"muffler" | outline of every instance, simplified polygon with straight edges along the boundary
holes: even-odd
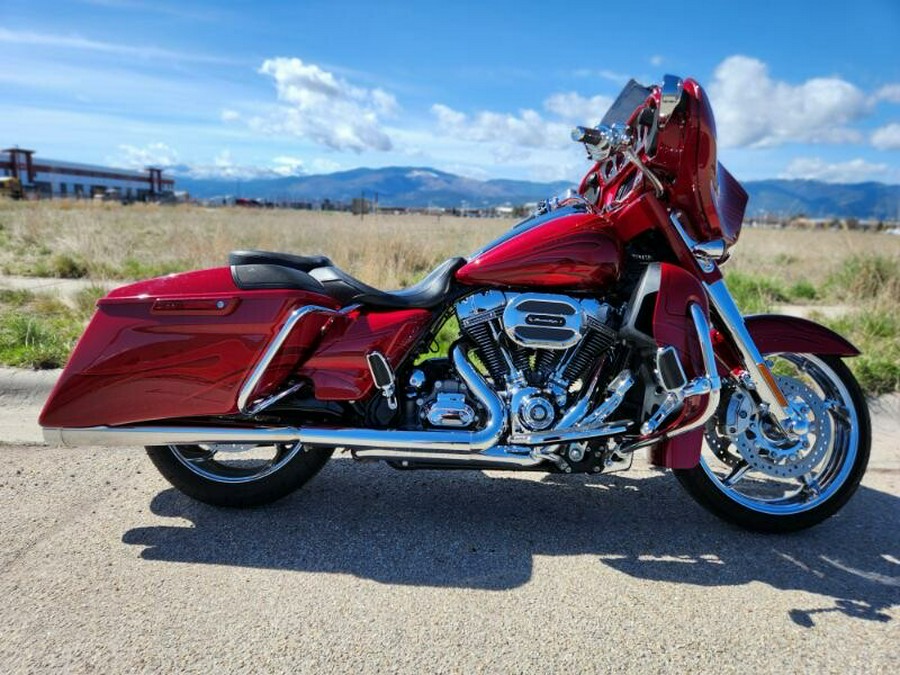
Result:
[[[452,349],[451,357],[458,373],[471,392],[482,404],[485,416],[484,426],[480,430],[420,431],[303,427],[254,428],[238,427],[134,425],[129,426],[76,428],[43,428],[45,441],[51,445],[76,446],[123,446],[188,445],[222,443],[265,444],[299,442],[311,446],[390,450],[391,459],[404,451],[421,453],[442,452],[470,456],[494,447],[499,441],[506,427],[505,407],[498,397],[468,360],[462,347],[458,345]]]

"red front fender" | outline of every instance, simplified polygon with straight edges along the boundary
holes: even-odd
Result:
[[[797,317],[781,315],[762,314],[745,317],[745,324],[757,347],[763,355],[779,352],[807,353],[843,356],[855,356],[860,354],[860,350],[843,337],[826,327],[809,320]]]
[[[855,356],[860,354],[860,350],[847,340],[830,329],[807,319],[790,316],[765,314],[744,317],[746,327],[757,347],[763,355],[782,352],[819,354],[839,356]],[[699,462],[702,440],[702,428],[683,435],[665,440],[653,448],[650,456],[652,464],[681,469],[693,468]],[[716,346],[720,364],[720,376],[728,375],[733,368],[741,366],[735,351],[726,342]]]

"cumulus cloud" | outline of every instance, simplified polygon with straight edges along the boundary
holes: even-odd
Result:
[[[850,82],[837,78],[814,78],[797,85],[775,80],[770,76],[767,64],[756,59],[743,56],[733,56],[724,60],[716,69],[709,90],[716,116],[720,142],[725,146],[743,146],[760,147],[775,146],[791,142],[824,143],[859,142],[863,137],[859,131],[848,126],[869,112],[871,103],[867,96]]]
[[[395,115],[399,108],[394,96],[380,89],[368,89],[355,86],[314,64],[306,63],[299,59],[281,57],[265,60],[258,72],[271,77],[274,82],[279,103],[271,113],[246,120],[252,129],[272,134],[284,134],[303,138],[336,150],[360,152],[371,150],[387,151],[392,149],[392,140],[383,127],[383,118]]]
[[[874,98],[878,101],[884,100],[893,103],[900,103],[900,84],[888,84],[877,91]]]
[[[835,163],[829,163],[819,158],[797,158],[791,162],[780,176],[781,178],[818,180],[826,182],[843,183],[850,183],[871,180],[885,181],[890,169],[886,164],[868,162],[862,159],[856,159],[845,162]]]
[[[499,154],[510,159],[520,159],[523,151],[530,149],[562,148],[571,145],[569,133],[572,124],[594,124],[599,121],[613,100],[604,96],[584,97],[574,92],[554,93],[543,102],[544,109],[551,114],[552,119],[532,109],[521,110],[516,114],[491,111],[482,111],[469,115],[442,104],[433,104],[431,111],[437,122],[438,132],[442,135],[469,142],[495,144]]]
[[[900,123],[892,123],[876,130],[871,137],[871,142],[873,146],[879,149],[890,150],[900,150]]]
[[[110,165],[140,170],[149,166],[165,168],[178,164],[178,152],[161,141],[141,147],[125,144],[117,146],[121,155],[108,159]]]
[[[555,93],[544,101],[544,109],[556,115],[563,120],[576,124],[593,126],[597,124],[612,104],[614,99],[604,96],[584,97],[574,92]]]
[[[482,111],[470,116],[441,104],[434,104],[430,110],[437,120],[440,132],[462,140],[481,143],[498,142],[525,148],[542,148],[559,144],[559,140],[566,136],[566,127],[560,123],[546,120],[537,111],[525,109],[515,114]]]

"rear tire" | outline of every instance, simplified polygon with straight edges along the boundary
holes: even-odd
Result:
[[[763,455],[757,465],[767,470],[759,471],[752,467],[746,471],[747,478],[740,478],[730,485],[745,460],[737,447],[726,438],[718,453],[711,451],[707,440],[699,465],[691,469],[673,470],[679,481],[699,504],[720,518],[750,530],[772,533],[783,533],[801,530],[818,524],[838,511],[856,491],[866,469],[870,453],[871,437],[870,417],[864,395],[848,367],[838,357],[819,355],[783,354],[781,360],[798,367],[822,401],[833,401],[837,404],[827,407],[826,421],[820,421],[818,428],[831,430],[822,433],[831,433],[830,446],[813,468],[803,475],[779,476],[778,471],[786,474],[791,471],[790,461],[803,462],[803,457],[785,458],[780,465]],[[784,496],[758,496],[774,486],[783,486]],[[748,486],[753,486],[757,486],[756,494]],[[717,416],[724,409],[721,404]]]
[[[298,489],[315,476],[332,456],[333,449],[318,448],[308,449],[298,444],[276,446],[273,459],[254,464],[249,460],[239,459],[231,464],[216,459],[217,447],[246,447],[250,450],[257,449],[246,446],[151,446],[146,448],[147,454],[160,473],[177,489],[189,497],[214,506],[245,508],[261,506],[277,501]]]

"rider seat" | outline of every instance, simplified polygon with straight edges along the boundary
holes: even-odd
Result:
[[[465,263],[465,258],[457,257],[446,260],[421,281],[411,287],[394,291],[381,291],[366,284],[334,266],[319,267],[310,271],[310,275],[323,285],[328,295],[344,305],[357,304],[378,308],[393,309],[432,308],[442,303],[450,292],[454,272]]]
[[[442,263],[424,279],[411,287],[394,291],[382,291],[366,284],[340,269],[327,256],[300,256],[284,253],[252,250],[230,252],[228,261],[237,284],[242,288],[290,288],[324,293],[344,305],[357,304],[382,309],[408,309],[419,308],[430,309],[442,303],[450,292],[454,272],[465,263],[465,259],[460,257],[452,258]]]

